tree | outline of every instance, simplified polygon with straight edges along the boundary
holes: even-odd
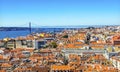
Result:
[[[89,50],[92,50],[91,46],[90,48],[89,46]]]
[[[68,63],[68,59],[64,56],[64,61],[63,61],[66,66]]]
[[[57,43],[55,42],[51,42],[50,46],[53,48],[57,48]]]
[[[68,38],[68,35],[64,35],[63,38]]]

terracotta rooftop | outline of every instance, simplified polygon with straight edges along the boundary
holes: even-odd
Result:
[[[68,44],[63,47],[65,48],[82,48],[84,46],[80,45],[70,44]]]
[[[96,48],[104,49],[104,45],[98,45],[94,46],[91,46],[91,48],[93,48],[98,49]]]
[[[7,72],[4,70],[0,70],[0,72]]]
[[[120,34],[118,35],[113,36],[113,40],[120,40]]]
[[[71,70],[75,68],[65,65],[59,65],[61,66],[56,65],[52,65],[51,69],[54,70]]]
[[[11,67],[13,65],[6,63],[2,63],[1,67]]]
[[[0,59],[3,59],[3,55],[0,54]]]

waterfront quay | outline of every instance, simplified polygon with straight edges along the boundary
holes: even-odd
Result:
[[[70,29],[64,30],[60,32],[52,33],[33,33],[26,36],[21,36],[14,38],[5,38],[0,40],[0,72],[120,72],[120,26],[106,26],[104,27],[99,28],[89,27],[90,28]]]

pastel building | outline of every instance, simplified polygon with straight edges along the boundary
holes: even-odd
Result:
[[[113,56],[115,57],[111,57],[110,60],[110,62],[111,60],[115,68],[119,69],[120,71],[120,56]]]

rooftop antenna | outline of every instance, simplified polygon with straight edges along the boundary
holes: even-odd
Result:
[[[29,29],[31,35],[31,22],[29,22]]]

